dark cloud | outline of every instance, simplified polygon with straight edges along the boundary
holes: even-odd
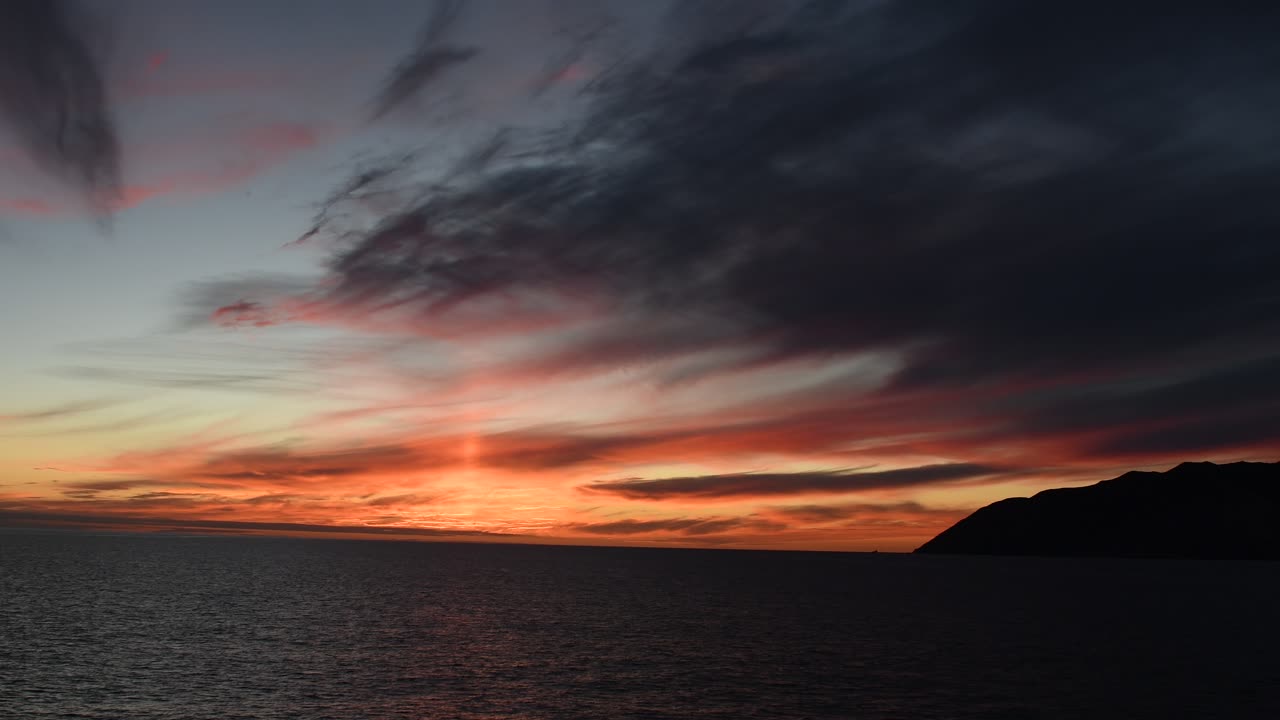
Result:
[[[94,500],[98,497],[99,490],[89,489],[84,489],[82,490],[64,490],[62,493],[65,497],[76,500]]]
[[[1258,450],[1280,451],[1280,408],[1274,405],[1263,411],[1244,411],[1202,418],[1184,419],[1169,423],[1157,423],[1136,429],[1120,429],[1091,448],[1097,454],[1119,456],[1164,456],[1180,454],[1184,457],[1200,457],[1228,450],[1243,452]]]
[[[866,3],[791,2],[675,7],[652,48],[596,76],[581,99],[582,110],[556,132],[502,136],[502,148],[471,169],[415,188],[415,200],[363,232],[339,234],[326,281],[299,295],[330,312],[357,315],[391,309],[429,319],[490,301],[577,294],[608,306],[616,322],[596,333],[579,333],[537,361],[542,365],[580,369],[728,349],[716,369],[877,351],[899,359],[883,393],[941,392],[1015,380],[1037,391],[985,412],[999,433],[1066,433],[1180,417],[1178,428],[1151,428],[1097,451],[1207,447],[1236,421],[1242,437],[1263,438],[1275,407],[1238,410],[1212,392],[1223,383],[1253,406],[1280,394],[1280,376],[1267,369],[1280,359],[1279,206],[1270,200],[1280,156],[1270,137],[1280,118],[1280,49],[1267,31],[1280,17],[1280,8],[1226,4],[1161,8],[1094,3],[993,0],[964,4],[938,1]],[[257,312],[279,298],[239,288],[209,295]],[[981,411],[981,393],[963,398]]]
[[[469,60],[478,52],[478,48],[446,44],[449,34],[466,5],[465,0],[436,0],[430,17],[425,23],[413,52],[396,67],[376,101],[374,117],[382,117],[420,92],[434,80],[453,66]]]
[[[199,483],[161,481],[153,479],[121,479],[123,480],[83,481],[65,483],[62,495],[82,507],[90,507],[100,510],[149,510],[156,507],[189,508],[196,509],[242,502],[207,492],[177,492],[170,490],[151,490],[131,494],[125,497],[104,497],[103,493],[150,488],[173,487],[198,487]]]
[[[100,209],[107,208],[119,192],[119,162],[117,140],[106,87],[90,32],[90,20],[77,14],[75,4],[61,0],[8,0],[0,5],[0,111],[33,158],[61,176],[87,191]]]
[[[1280,357],[1249,358],[1244,351],[1240,360],[1220,359],[1217,365],[1155,363],[1147,371],[1078,381],[1061,381],[1012,393],[998,399],[975,397],[972,406],[979,410],[952,434],[978,446],[1061,438],[1072,439],[1081,455],[1121,459],[1271,449],[1280,451],[1280,395],[1268,390],[1280,387]]]
[[[153,492],[140,493],[127,497],[128,505],[136,507],[162,505],[203,505],[212,501],[215,502],[223,500],[216,496],[200,493],[178,493],[166,491],[151,491]]]
[[[784,529],[783,525],[765,520],[749,517],[732,517],[728,518],[679,518],[648,520],[640,520],[630,519],[598,523],[583,523],[566,526],[567,529],[597,535],[631,535],[655,533],[673,533],[690,536],[698,536],[718,534],[738,530],[773,531]]]
[[[484,437],[487,451],[479,461],[491,467],[531,470],[565,468],[602,460],[615,451],[644,447],[658,441],[662,435],[633,434],[591,436],[566,432],[559,433],[526,431],[524,432],[496,433]]]
[[[312,480],[357,476],[362,474],[417,470],[442,464],[444,458],[437,458],[411,447],[388,444],[350,449],[297,451],[281,447],[269,447],[227,452],[206,458],[201,464],[188,470],[190,476],[218,481],[244,481],[270,483],[305,483]]]
[[[70,482],[65,485],[80,490],[95,491],[108,491],[125,490],[156,485],[156,481],[147,479],[122,479],[120,480],[82,481]]]
[[[402,505],[409,506],[417,506],[430,503],[438,499],[439,496],[416,493],[409,493],[405,494],[378,497],[367,500],[365,504],[370,506],[377,507],[398,506]]]
[[[900,523],[911,521],[929,520],[935,522],[948,522],[966,515],[966,511],[947,510],[927,507],[915,502],[901,502],[880,504],[868,503],[849,503],[830,505],[810,505],[790,506],[770,508],[771,513],[787,519],[808,523],[821,524],[855,520],[869,521],[873,523],[883,522]]]
[[[289,493],[272,493],[245,499],[240,502],[250,505],[261,505],[284,504],[300,500],[308,499],[307,496]]]
[[[583,486],[587,492],[612,494],[631,499],[663,499],[678,498],[717,499],[742,497],[842,493],[896,488],[992,476],[1006,472],[1001,469],[979,465],[956,463],[924,466],[883,471],[829,471],[782,473],[751,473],[681,477],[647,480],[627,480],[604,482]]]
[[[903,379],[922,382],[987,372],[999,364],[1064,361],[1056,352],[1081,334],[1148,347],[1122,332],[1157,323],[1179,333],[1215,331],[1220,321],[1264,320],[1266,307],[1254,307],[1246,318],[1222,318],[1205,309],[1268,298],[1255,293],[1276,253],[1247,226],[1275,221],[1274,212],[1234,190],[1257,186],[1255,147],[1217,147],[1235,130],[1267,126],[1272,93],[1261,58],[1220,46],[1224,36],[1262,43],[1248,20],[1217,17],[1133,21],[1079,10],[986,2],[974,16],[941,8],[932,23],[923,5],[906,2],[855,15],[824,30],[807,25],[699,49],[684,62],[699,68],[651,78],[639,63],[610,76],[566,145],[548,147],[538,161],[503,169],[438,193],[340,256],[334,266],[352,297],[415,293],[423,303],[549,283],[581,283],[602,275],[644,310],[688,300],[785,330],[777,341],[796,348],[880,344],[940,335],[934,353],[963,342],[1001,353],[969,368],[923,355]],[[1237,252],[1213,255],[1247,285],[1202,282],[1207,223],[1219,226]],[[1183,106],[1210,90],[1242,106],[1215,133]],[[707,63],[715,53],[782,65],[777,74],[739,74],[736,62]],[[1088,37],[1088,50],[1064,30],[1028,40],[1051,23]]]

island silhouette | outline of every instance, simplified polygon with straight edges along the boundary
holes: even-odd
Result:
[[[915,550],[919,553],[941,554],[1246,559],[1280,559],[1280,463],[1240,462],[1225,464],[1186,462],[1164,473],[1135,471],[1088,486],[1045,490],[1030,497],[1007,498],[979,509]]]

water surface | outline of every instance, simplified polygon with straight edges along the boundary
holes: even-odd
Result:
[[[120,536],[0,533],[0,718],[170,719],[387,718],[1273,718],[1280,717],[1280,564],[1000,558],[551,547],[220,537]]]

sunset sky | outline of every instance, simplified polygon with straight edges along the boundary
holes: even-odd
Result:
[[[630,544],[909,551],[979,506],[1001,498],[1195,460],[1280,460],[1280,210],[1277,188],[1280,49],[1263,24],[1222,11],[1147,13],[1100,3],[944,2],[529,2],[100,0],[82,3],[10,2],[0,12],[0,429],[0,525]],[[59,130],[54,107],[72,107],[73,122]]]

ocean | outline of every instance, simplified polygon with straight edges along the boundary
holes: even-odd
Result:
[[[150,720],[457,718],[798,718],[885,719],[974,718],[1280,718],[1280,563],[1049,559],[460,544],[233,537],[115,536],[0,533],[0,718]]]

